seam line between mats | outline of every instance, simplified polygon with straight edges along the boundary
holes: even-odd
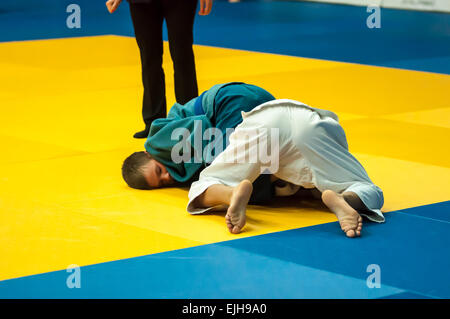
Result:
[[[399,211],[396,211],[395,213],[404,215],[413,216],[413,217],[425,219],[433,221],[440,222],[448,224],[450,224],[450,221],[448,221],[432,218],[424,216],[418,215],[416,215]]]

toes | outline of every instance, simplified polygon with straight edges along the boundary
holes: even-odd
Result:
[[[355,237],[355,232],[352,228],[350,231],[349,229],[346,233],[347,237]]]
[[[357,228],[357,232],[361,232],[363,224],[361,223],[363,222],[359,222]]]
[[[232,232],[233,234],[237,234],[240,233],[241,229],[240,227],[236,225],[236,226],[233,227]]]
[[[233,228],[233,224],[231,222],[229,215],[227,215],[225,216],[226,222],[226,224],[229,231],[232,232]]]
[[[342,231],[346,233],[352,229],[353,228],[347,225],[342,225],[344,226],[341,226]]]
[[[241,225],[239,226],[237,222],[234,222],[230,216],[230,215],[227,214],[225,217],[226,221],[227,227],[230,233],[236,234],[240,233],[243,226]]]
[[[358,216],[357,220],[348,221],[341,223],[341,228],[348,238],[349,237],[357,237],[361,236],[362,226],[363,225],[361,216]]]

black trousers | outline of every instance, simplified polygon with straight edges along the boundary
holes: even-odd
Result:
[[[156,0],[141,2],[130,0],[130,10],[137,43],[140,51],[142,70],[142,78],[144,90],[142,113],[146,128],[149,128],[153,120],[166,116],[165,77],[162,66],[163,46],[163,40],[162,35],[164,18],[167,26],[170,53],[173,61],[176,102],[184,104],[193,98],[198,96],[198,92],[193,49],[193,26],[198,0]]]

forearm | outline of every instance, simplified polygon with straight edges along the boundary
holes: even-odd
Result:
[[[194,206],[200,208],[205,208],[217,206],[222,205],[229,205],[231,200],[233,189],[232,187],[220,184],[216,184],[211,186],[195,199]]]

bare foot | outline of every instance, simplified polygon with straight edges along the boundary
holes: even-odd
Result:
[[[350,206],[346,201],[343,196],[336,193],[330,190],[325,190],[322,194],[322,200],[327,207],[336,215],[339,221],[342,230],[346,233],[347,237],[353,237],[361,235],[362,225],[362,218],[355,209]]]
[[[236,234],[240,232],[244,226],[246,221],[246,208],[252,192],[253,188],[252,183],[248,180],[244,180],[238,185],[234,189],[231,197],[230,204],[225,217],[228,228],[230,232]]]

